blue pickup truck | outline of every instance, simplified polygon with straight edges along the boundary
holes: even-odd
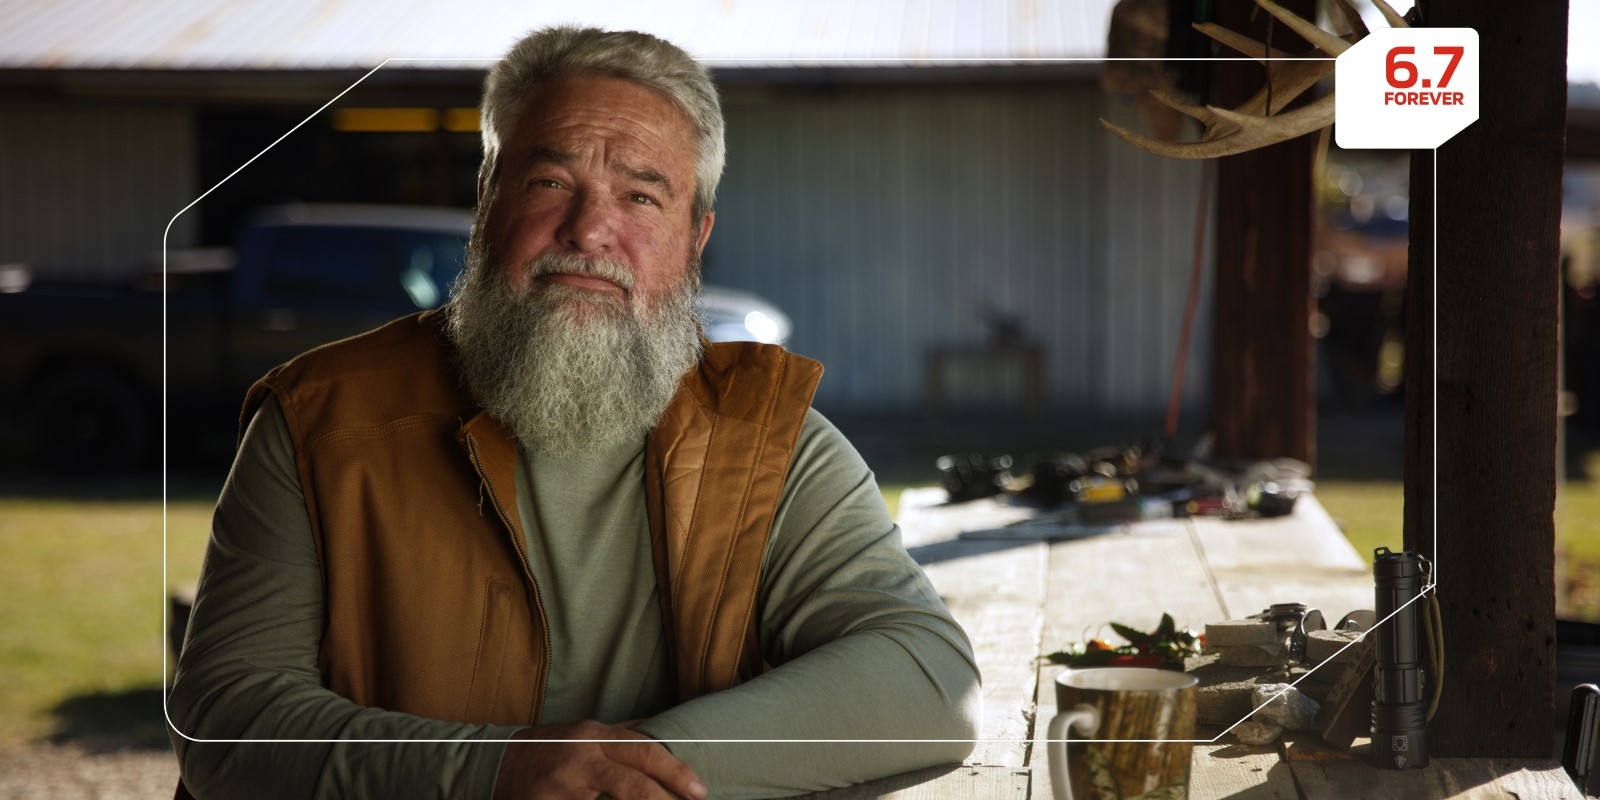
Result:
[[[309,348],[372,328],[401,315],[441,305],[461,267],[473,217],[467,210],[400,206],[294,205],[262,209],[245,224],[235,248],[169,253],[165,274],[158,268],[127,285],[29,281],[15,269],[0,278],[0,445],[16,454],[15,463],[76,470],[116,469],[153,464],[161,451],[163,390],[166,398],[167,444],[174,455],[231,441],[240,404],[248,385],[274,366]],[[756,295],[708,285],[701,290],[700,309],[708,337],[714,341],[749,340],[783,343],[792,323],[780,310]]]

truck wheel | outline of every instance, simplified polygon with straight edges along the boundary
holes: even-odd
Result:
[[[142,392],[127,379],[110,370],[93,367],[79,367],[56,372],[46,377],[31,394],[28,403],[28,434],[32,452],[40,464],[56,470],[87,471],[115,470],[138,466],[149,453],[152,427]]]

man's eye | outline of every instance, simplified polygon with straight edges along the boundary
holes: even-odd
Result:
[[[642,193],[635,192],[628,194],[628,199],[634,203],[644,205],[655,204],[654,198]]]
[[[535,178],[530,183],[530,187],[543,188],[561,188],[562,184],[557,180],[549,178]]]

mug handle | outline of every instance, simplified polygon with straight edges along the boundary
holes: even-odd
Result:
[[[1046,746],[1054,800],[1073,800],[1066,753],[1066,741],[1070,728],[1077,728],[1083,735],[1093,735],[1100,723],[1099,711],[1089,704],[1081,704],[1071,711],[1059,713],[1049,722]]]

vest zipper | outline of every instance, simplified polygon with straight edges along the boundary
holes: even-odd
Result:
[[[486,487],[493,505],[510,535],[515,549],[520,559],[522,570],[533,589],[536,609],[543,628],[546,648],[544,670],[538,682],[534,720],[529,720],[532,725],[541,716],[549,674],[554,662],[553,645],[548,619],[542,599],[542,593],[537,579],[530,570],[528,553],[521,533],[511,521],[482,463],[475,437],[469,433],[465,437],[475,467],[482,483]]]

